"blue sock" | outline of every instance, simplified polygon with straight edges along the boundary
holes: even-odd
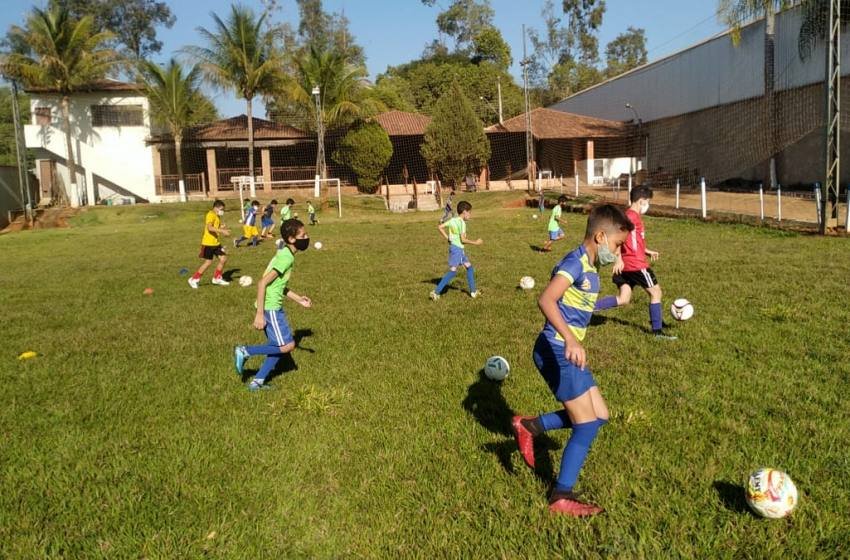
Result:
[[[561,410],[540,415],[539,420],[544,432],[548,431],[561,429],[573,426],[565,409],[559,409]]]
[[[435,289],[436,294],[441,294],[446,287],[453,279],[456,275],[456,271],[449,270],[443,277]]]
[[[470,292],[476,292],[476,287],[474,275],[474,267],[470,266],[466,271],[467,280]]]
[[[273,345],[258,345],[256,346],[245,346],[246,353],[250,356],[259,355],[269,355],[280,354],[280,347]]]
[[[555,487],[557,491],[567,492],[571,491],[575,485],[579,474],[593,441],[601,425],[597,419],[592,421],[573,425],[572,434],[563,452],[561,466]]]
[[[259,239],[259,238],[255,236],[255,237],[252,238],[252,246],[256,247],[258,243]]]
[[[263,384],[265,380],[275,367],[283,355],[279,353],[278,354],[268,355],[264,361],[260,369],[256,374],[253,380],[259,384]]]
[[[653,331],[657,331],[662,329],[662,303],[650,303],[649,309],[650,319]]]
[[[602,311],[608,309],[616,307],[618,305],[616,296],[608,296],[598,299],[595,305],[594,312],[598,311]]]
[[[245,241],[245,238],[243,237],[238,238],[240,239],[235,240],[235,246],[237,246],[237,248],[244,239]]]

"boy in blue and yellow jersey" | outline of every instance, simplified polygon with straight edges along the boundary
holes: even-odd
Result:
[[[294,263],[295,253],[309,249],[309,238],[302,223],[296,219],[289,219],[280,226],[281,238],[284,243],[283,247],[275,253],[258,284],[256,305],[257,309],[253,325],[257,330],[264,330],[267,337],[267,344],[256,346],[237,346],[234,350],[235,367],[238,374],[242,375],[244,364],[249,357],[255,355],[265,355],[266,357],[261,367],[248,387],[251,392],[266,388],[265,380],[274,369],[283,355],[294,350],[295,341],[283,307],[284,296],[309,309],[312,305],[310,298],[296,294],[287,287]]]
[[[579,517],[594,515],[603,511],[600,507],[579,501],[573,491],[578,475],[597,432],[608,420],[609,415],[605,402],[589,369],[586,353],[581,344],[591,319],[600,287],[597,265],[611,265],[617,260],[616,253],[634,226],[619,208],[612,205],[596,207],[590,214],[583,243],[559,262],[554,269],[549,283],[537,300],[546,322],[533,347],[533,362],[563,408],[537,417],[513,416],[512,426],[522,458],[534,469],[533,438],[547,431],[571,427],[572,433],[563,453],[560,471],[549,500],[549,511]]]
[[[257,221],[260,210],[260,201],[254,200],[245,215],[245,218],[243,224],[243,233],[241,237],[234,240],[234,247],[238,248],[241,242],[250,239],[252,246],[256,246],[259,242],[260,232],[257,226]]]
[[[220,222],[224,214],[225,204],[220,200],[215,200],[212,209],[206,213],[200,253],[199,257],[204,261],[194,275],[188,279],[189,285],[194,289],[199,288],[199,282],[203,274],[211,265],[216,256],[220,261],[213,274],[212,284],[226,286],[230,284],[222,278],[223,267],[228,259],[220,241],[220,235],[230,235],[229,229]]]
[[[478,297],[474,275],[474,270],[464,251],[464,244],[482,245],[483,241],[479,239],[473,241],[466,238],[466,222],[471,214],[471,204],[466,201],[460,201],[457,206],[458,216],[438,225],[439,230],[449,243],[448,271],[440,281],[435,290],[430,293],[430,298],[435,301],[439,299],[441,293],[455,276],[458,266],[463,265],[466,270],[470,296],[474,298]]]

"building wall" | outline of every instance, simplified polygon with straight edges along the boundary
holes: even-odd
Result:
[[[132,196],[141,201],[156,200],[153,169],[152,148],[145,144],[145,140],[151,133],[147,98],[123,93],[86,93],[73,96],[71,100],[71,120],[75,161],[79,167],[78,183],[82,192],[80,196],[92,204],[114,193],[126,196]],[[53,159],[58,161],[57,171],[65,185],[70,185],[71,181],[65,164],[66,146],[61,116],[61,97],[51,94],[31,94],[32,122],[24,127],[27,147],[35,150],[37,159]],[[144,126],[93,126],[91,105],[141,105],[144,113]],[[36,107],[51,107],[51,122],[47,125],[37,124]]]

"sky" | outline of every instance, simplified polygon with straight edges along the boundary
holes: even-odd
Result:
[[[350,29],[357,43],[364,47],[370,76],[373,80],[389,66],[398,65],[420,57],[425,45],[437,36],[436,16],[450,0],[439,0],[433,8],[426,7],[418,0],[324,0],[325,11],[342,11],[350,21]],[[605,45],[630,26],[645,29],[650,61],[666,56],[723,31],[715,16],[716,0],[606,0],[607,8],[599,36],[600,54],[604,57]],[[177,20],[171,29],[160,28],[158,36],[165,46],[155,60],[162,61],[177,53],[181,47],[198,42],[197,27],[212,27],[211,12],[225,14],[233,0],[167,0]],[[543,23],[540,13],[545,0],[490,0],[495,12],[495,23],[512,49],[514,65],[511,69],[519,84],[522,74],[516,62],[522,58],[522,25],[542,29]],[[14,24],[21,25],[32,6],[44,7],[46,0],[0,0],[0,31]],[[223,117],[245,113],[245,103],[229,92],[209,91]],[[297,24],[297,8],[294,0],[283,0],[277,18]],[[240,0],[245,4],[261,10],[260,0]],[[259,116],[264,112],[261,106],[255,114]]]

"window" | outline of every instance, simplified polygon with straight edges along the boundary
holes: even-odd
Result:
[[[50,126],[52,119],[52,111],[50,107],[36,107],[34,112],[35,116],[35,121],[36,125],[41,126]]]
[[[143,110],[141,105],[91,105],[92,115],[92,125],[98,127],[143,126],[144,122],[143,117]]]

